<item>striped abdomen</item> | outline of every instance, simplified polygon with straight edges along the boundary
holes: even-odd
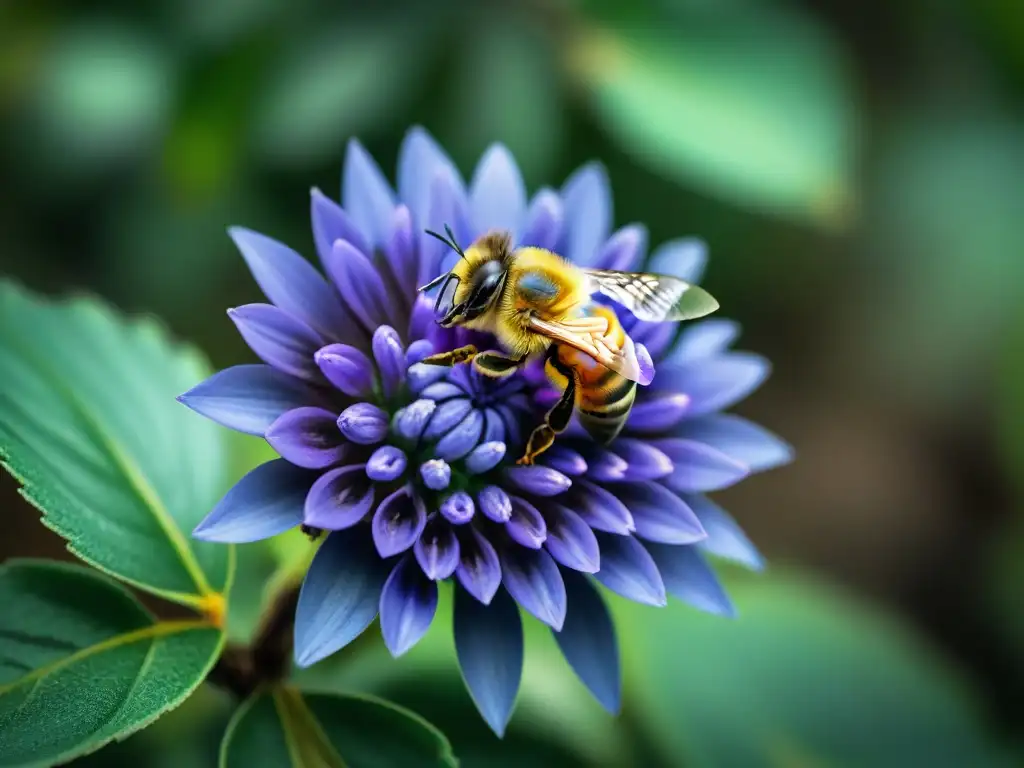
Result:
[[[585,353],[561,343],[546,364],[546,372],[550,380],[563,391],[568,382],[565,373],[571,371],[576,383],[575,406],[579,422],[596,441],[606,444],[612,441],[620,432],[627,420],[635,398],[636,384],[601,364]],[[611,308],[600,305],[592,305],[589,310],[590,314],[606,317],[609,323],[608,339],[621,347],[625,340],[625,333]]]

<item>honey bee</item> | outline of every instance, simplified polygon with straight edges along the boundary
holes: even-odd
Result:
[[[535,247],[512,248],[510,233],[497,231],[484,235],[463,251],[446,225],[447,237],[427,230],[461,256],[454,267],[418,290],[425,291],[441,286],[434,305],[436,321],[443,327],[461,326],[493,334],[506,353],[478,350],[472,345],[424,358],[426,364],[449,366],[470,362],[480,373],[493,377],[507,377],[532,359],[544,355],[546,375],[562,394],[531,434],[518,464],[530,464],[552,445],[557,435],[566,429],[575,410],[580,423],[595,440],[607,445],[621,432],[633,405],[637,384],[648,385],[654,376],[650,358],[638,352],[611,307],[592,301],[594,292],[615,300],[643,321],[678,321],[699,318],[718,309],[718,302],[706,291],[677,278],[665,275],[579,268],[551,251]]]

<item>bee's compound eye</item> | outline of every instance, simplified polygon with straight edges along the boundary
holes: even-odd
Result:
[[[439,319],[448,315],[454,305],[454,301],[459,282],[459,278],[455,275],[449,275],[438,294],[434,308],[436,317]]]

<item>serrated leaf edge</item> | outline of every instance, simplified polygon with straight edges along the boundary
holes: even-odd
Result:
[[[79,415],[121,472],[131,489],[151,512],[198,589],[196,594],[160,589],[122,576],[84,557],[66,537],[67,549],[78,558],[101,571],[140,589],[180,604],[189,606],[214,619],[220,614],[218,628],[223,624],[224,602],[233,578],[234,551],[231,544],[225,588],[222,593],[213,589],[180,528],[144,475],[130,458],[92,417],[73,392],[49,374],[49,368],[22,345],[18,351],[34,367],[45,375]],[[79,307],[105,315],[107,320],[154,335],[194,366],[200,359],[195,351],[186,346],[174,344],[161,324],[149,318],[117,318],[105,303],[92,297],[79,296],[59,301],[48,301],[10,281],[3,281],[1,287],[37,304],[71,308]],[[33,486],[14,466],[16,462],[9,449],[0,444],[0,464],[22,485],[18,493],[43,514],[42,523],[63,538],[63,532],[49,521],[47,510],[31,496]],[[3,396],[4,401],[18,408],[15,402]]]
[[[129,729],[94,743],[90,742],[74,747],[48,761],[21,764],[18,768],[48,768],[92,753],[114,741],[120,741],[149,726],[160,717],[181,704],[202,684],[219,657],[226,641],[226,633],[220,628],[202,620],[158,621],[148,609],[131,593],[115,580],[79,565],[33,558],[15,558],[0,565],[0,573],[12,567],[49,568],[68,571],[103,582],[115,589],[120,590],[147,616],[155,622],[150,627],[124,634],[81,650],[52,664],[31,673],[11,683],[0,686],[0,695],[14,689],[28,680],[36,677],[33,688],[45,677],[61,667],[103,650],[144,639],[148,636],[154,638],[201,629],[218,631],[218,642],[207,664],[192,686],[167,702],[149,717],[139,722]],[[148,653],[146,661],[140,668],[140,677],[149,660]],[[125,704],[135,688],[134,684],[125,699]],[[162,627],[160,632],[152,631]]]

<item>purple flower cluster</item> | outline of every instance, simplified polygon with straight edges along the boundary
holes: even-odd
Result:
[[[790,449],[778,438],[742,418],[720,413],[755,389],[768,374],[768,362],[755,355],[729,351],[739,329],[730,321],[713,319],[689,325],[644,323],[617,309],[632,338],[651,352],[657,374],[651,386],[641,387],[625,430],[610,446],[599,446],[574,424],[536,466],[515,466],[526,436],[557,396],[536,364],[502,381],[479,376],[468,365],[449,369],[422,364],[423,357],[469,343],[496,349],[495,340],[461,329],[441,329],[434,323],[431,303],[415,289],[449,268],[454,255],[423,231],[450,225],[464,246],[491,229],[509,230],[515,244],[547,247],[584,266],[665,272],[695,283],[704,265],[704,246],[693,240],[670,241],[647,255],[645,229],[633,224],[610,234],[612,195],[600,165],[581,167],[560,190],[542,189],[529,201],[517,165],[502,145],[487,150],[468,185],[432,137],[419,128],[410,131],[400,150],[396,193],[364,149],[353,140],[347,152],[340,205],[313,189],[312,224],[317,253],[327,278],[289,247],[248,229],[231,229],[232,237],[269,302],[235,308],[228,313],[262,364],[241,365],[219,372],[179,398],[195,411],[235,430],[263,436],[281,456],[247,473],[195,530],[197,539],[238,543],[264,539],[299,525],[328,531],[303,583],[295,624],[295,661],[308,666],[347,645],[379,615],[386,646],[397,656],[412,647],[428,629],[436,612],[439,580],[455,580],[454,632],[458,658],[472,697],[494,731],[503,733],[519,686],[524,650],[518,605],[551,627],[567,660],[600,702],[612,712],[619,708],[620,674],[614,626],[594,582],[638,602],[664,606],[667,593],[716,614],[732,614],[733,608],[705,557],[710,553],[759,569],[762,558],[730,517],[703,495],[790,460]]]

